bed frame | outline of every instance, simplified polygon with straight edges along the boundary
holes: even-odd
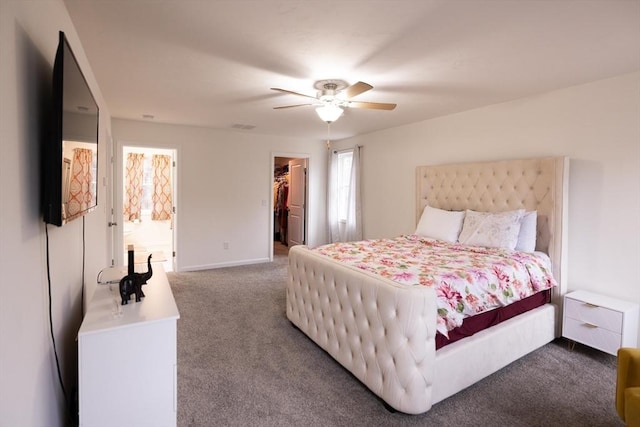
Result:
[[[568,173],[568,158],[553,157],[478,163],[418,167],[416,173],[416,223],[425,205],[451,210],[501,211],[521,208],[538,211],[536,249],[549,254],[559,287],[554,289],[551,303],[515,317],[474,335],[435,350],[436,316],[435,290],[427,287],[408,287],[351,266],[340,264],[308,250],[306,246],[293,246],[289,253],[289,276],[286,294],[286,309],[289,320],[348,370],[393,409],[410,414],[427,412],[432,405],[452,395],[549,342],[559,335],[559,309],[566,286],[566,232]]]

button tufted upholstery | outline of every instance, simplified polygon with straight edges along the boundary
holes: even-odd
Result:
[[[434,370],[436,309],[434,290],[423,287],[408,287],[345,265],[337,264],[300,246],[293,246],[289,253],[289,279],[286,293],[287,303],[287,318],[393,408],[403,412],[411,413],[418,407],[422,413],[430,408]],[[373,282],[382,282],[377,286]]]

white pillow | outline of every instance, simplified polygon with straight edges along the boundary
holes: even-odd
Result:
[[[462,229],[458,241],[461,243],[476,246],[482,246],[514,250],[517,243],[520,229],[520,221],[525,212],[522,208],[518,210],[496,213],[478,212],[467,209]]]
[[[521,224],[518,239],[515,250],[527,252],[534,252],[536,247],[537,227],[537,211],[528,211],[523,216],[521,220]]]
[[[426,206],[422,214],[416,229],[415,234],[426,237],[453,243],[457,241],[465,216],[465,212],[461,211],[448,211],[428,206]]]

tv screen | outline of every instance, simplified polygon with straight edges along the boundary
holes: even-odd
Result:
[[[45,222],[60,226],[89,212],[97,207],[98,139],[98,106],[63,32],[60,32],[53,72],[52,99],[52,119],[51,138],[46,141],[42,156],[43,168],[43,213]]]

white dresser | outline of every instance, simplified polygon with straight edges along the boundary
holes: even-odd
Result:
[[[121,305],[118,284],[99,285],[88,307],[78,334],[79,400],[79,423],[81,427],[115,426],[156,427],[176,425],[177,398],[177,364],[176,329],[179,313],[163,267],[159,264],[153,266],[153,276],[143,288],[146,297],[136,303],[133,297],[126,306]]]
[[[563,336],[569,339],[611,354],[616,355],[619,347],[636,347],[638,335],[639,305],[632,303],[586,291],[576,291],[565,294],[564,301]]]

